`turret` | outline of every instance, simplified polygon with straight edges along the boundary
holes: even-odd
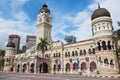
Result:
[[[116,55],[114,51],[115,47],[114,49],[114,45],[112,37],[112,33],[113,29],[111,16],[108,10],[104,8],[100,8],[99,4],[98,6],[98,10],[97,8],[93,13],[91,17],[91,19],[92,23],[91,21],[92,28],[93,38],[95,46],[96,54],[95,54],[96,56],[98,68],[98,71],[100,71],[100,73],[116,73],[118,72],[117,67],[118,66],[117,63]]]
[[[10,41],[10,43],[9,41],[6,47],[6,51],[4,59],[5,59],[4,66],[4,72],[8,72],[13,71],[14,65],[14,60],[15,48],[15,44],[14,43]]]

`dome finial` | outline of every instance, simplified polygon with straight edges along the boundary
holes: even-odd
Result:
[[[100,5],[98,1],[98,9],[100,9]]]
[[[43,3],[45,4],[41,7],[43,7],[47,8],[46,2]]]

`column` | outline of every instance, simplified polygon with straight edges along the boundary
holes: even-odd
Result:
[[[72,75],[73,71],[73,63],[71,61],[70,66],[70,72]]]
[[[36,59],[34,59],[34,73],[36,73]]]

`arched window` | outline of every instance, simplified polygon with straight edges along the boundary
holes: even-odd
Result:
[[[72,51],[72,56],[74,56],[74,51]]]
[[[85,56],[86,54],[86,50],[84,48],[83,52]]]
[[[60,71],[61,67],[59,63],[58,67],[58,71]]]
[[[88,53],[91,54],[91,49],[88,49]]]
[[[76,50],[75,52],[75,56],[78,56],[78,52]]]
[[[104,41],[103,40],[102,45],[103,50],[106,50],[106,42]]]
[[[104,64],[109,64],[108,59],[106,57],[104,60]]]
[[[86,64],[87,63],[83,62],[81,64],[81,70],[84,71],[86,70]]]
[[[70,57],[70,52],[68,52],[68,56]]]
[[[60,57],[60,52],[57,54],[59,54],[58,57]]]
[[[80,50],[80,57],[82,54],[82,50]]]
[[[56,53],[56,57],[58,57],[58,53]]]
[[[110,65],[114,65],[113,60],[110,60]]]
[[[65,57],[67,57],[67,52],[65,52]]]
[[[55,54],[54,52],[54,57],[56,57]]]
[[[109,42],[108,40],[108,50],[111,50],[110,40]]]
[[[93,71],[97,69],[96,63],[95,62],[91,62],[90,65],[90,71]]]
[[[66,72],[70,71],[70,64],[68,62],[66,65]]]
[[[97,43],[98,47],[98,51],[102,50],[101,49],[100,42]]]
[[[73,65],[73,70],[77,70],[78,69],[78,65],[79,64],[75,63]]]
[[[92,49],[93,54],[95,54],[95,48]]]

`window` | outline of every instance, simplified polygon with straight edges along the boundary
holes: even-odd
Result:
[[[53,57],[57,57],[55,55],[55,52]]]
[[[70,52],[68,52],[68,56],[70,57]]]
[[[80,50],[80,55],[82,55],[82,50]]]
[[[60,57],[60,52],[57,54],[59,54],[58,57]]]
[[[90,50],[89,48],[88,53],[91,54],[91,49]]]
[[[83,52],[85,56],[86,54],[86,50],[84,48]]]
[[[78,54],[76,50],[75,52],[75,56],[78,56]]]
[[[104,60],[104,64],[109,64],[108,59],[106,57]]]
[[[108,50],[111,50],[110,40],[109,42],[108,40]]]
[[[110,60],[110,65],[114,65],[113,60]]]
[[[102,50],[101,49],[100,42],[97,43],[98,47],[98,51]]]
[[[65,52],[65,57],[67,57],[67,52]]]
[[[72,56],[74,56],[74,51],[72,51]]]
[[[106,42],[104,41],[103,40],[102,45],[103,50],[106,50]]]
[[[93,54],[95,54],[95,48],[91,49],[93,50]]]

